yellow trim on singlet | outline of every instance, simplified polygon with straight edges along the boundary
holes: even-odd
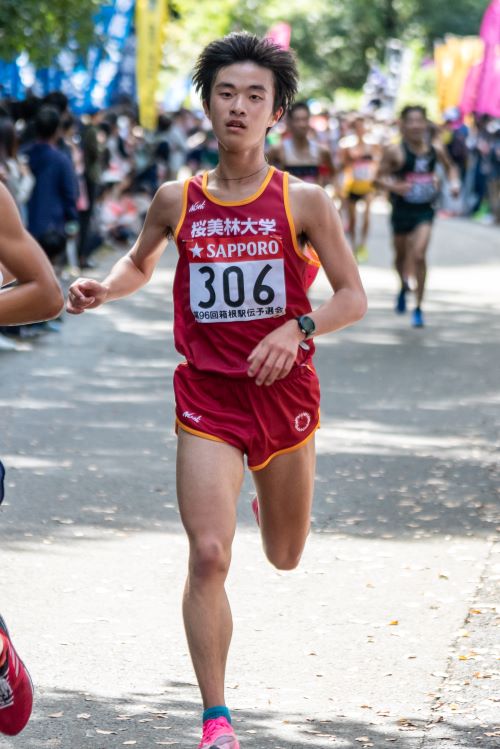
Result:
[[[203,432],[194,429],[187,426],[176,417],[176,427],[181,429],[189,433],[202,438],[222,443],[229,444],[224,440],[213,435]]]
[[[297,444],[291,447],[280,450],[272,454],[262,463],[257,466],[252,466],[248,465],[249,470],[253,471],[257,471],[261,470],[267,466],[273,458],[277,457],[277,456],[293,452],[297,450],[308,442],[314,435],[316,431],[320,426],[319,420],[318,423],[309,435],[303,440]]]
[[[298,244],[296,231],[289,200],[289,172],[283,172],[283,194],[285,211],[287,218],[291,234],[293,247],[297,255],[305,262],[316,267],[320,267],[321,265],[320,260],[316,261],[312,258],[308,258],[300,248]],[[310,245],[311,249],[317,254],[312,245]]]
[[[184,222],[187,210],[188,189],[191,178],[185,180],[183,187],[183,198],[181,216],[174,232],[174,240],[177,244],[177,238],[180,231]]]
[[[230,202],[222,201],[212,196],[208,189],[208,172],[203,172],[202,183],[202,192],[212,203],[223,206],[233,207],[246,205],[254,201],[259,198],[267,187],[272,177],[276,170],[275,167],[271,166],[264,180],[256,192],[246,199],[240,201]]]

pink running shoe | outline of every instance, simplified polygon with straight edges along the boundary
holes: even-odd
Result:
[[[252,501],[251,506],[258,526],[260,527],[260,523],[259,506],[258,497],[256,496]]]
[[[205,721],[203,725],[203,735],[200,743],[198,749],[240,749],[240,745],[234,733],[232,725],[223,717],[218,718]]]
[[[33,700],[33,685],[27,669],[19,658],[13,646],[3,618],[0,615],[0,644],[2,648],[0,654],[0,714],[0,733],[13,736],[21,732],[26,725],[31,715]]]

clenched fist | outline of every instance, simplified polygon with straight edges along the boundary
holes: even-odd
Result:
[[[105,302],[108,294],[108,289],[104,285],[93,279],[85,278],[78,278],[69,288],[67,303],[66,308],[69,314],[81,314],[88,309],[93,309],[99,306]]]

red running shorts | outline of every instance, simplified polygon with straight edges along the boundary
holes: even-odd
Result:
[[[224,442],[234,446],[247,455],[248,467],[254,471],[264,469],[275,456],[296,450],[308,441],[319,426],[319,408],[320,396],[319,381],[312,365],[306,364],[293,368],[287,377],[268,386],[257,386],[253,378],[238,379],[197,371],[184,362],[176,370],[174,376],[174,390],[176,402],[176,427],[203,438]]]

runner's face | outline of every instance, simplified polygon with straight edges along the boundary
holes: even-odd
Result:
[[[402,122],[402,130],[403,136],[413,141],[421,141],[424,139],[427,132],[428,126],[427,120],[422,113],[416,111],[410,112]]]
[[[293,136],[303,138],[307,136],[309,132],[310,122],[310,116],[306,109],[299,108],[290,115],[288,122],[290,131]]]
[[[275,124],[281,114],[281,110],[273,114],[274,92],[274,79],[271,71],[247,60],[246,62],[236,63],[221,69],[217,74],[211,92],[209,106],[205,111],[212,123],[214,132],[221,146],[229,151],[245,150],[263,143],[267,129]]]

